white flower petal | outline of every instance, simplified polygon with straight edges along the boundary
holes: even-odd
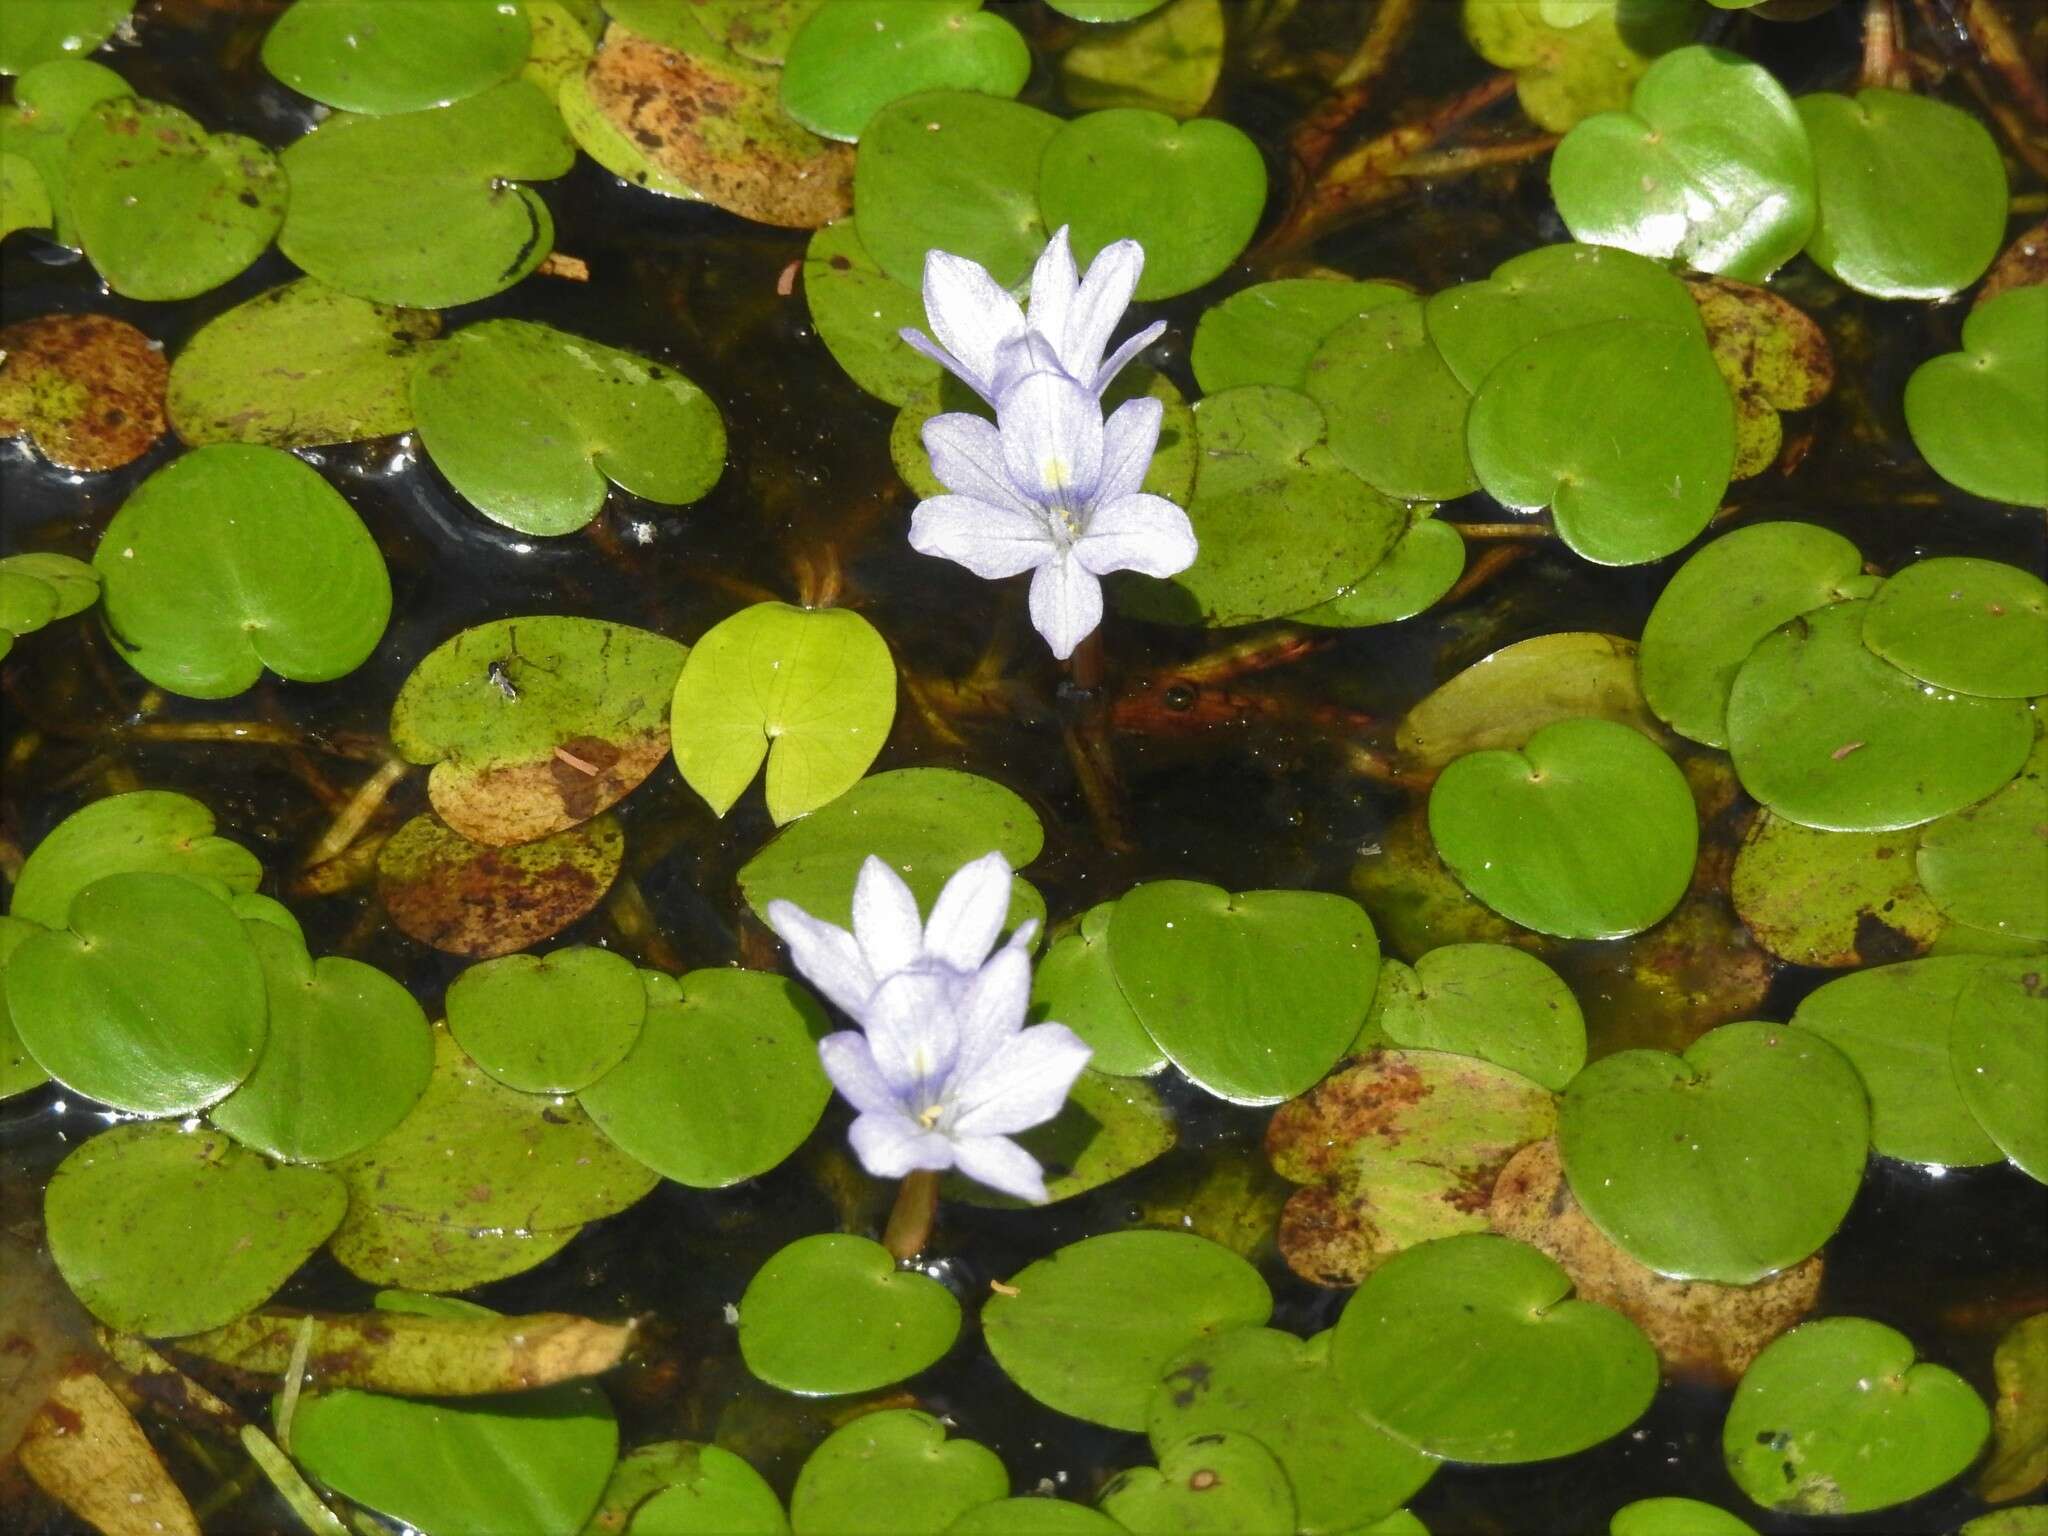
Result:
[[[918,328],[905,327],[898,330],[899,338],[915,351],[925,356],[945,370],[973,387],[975,383],[961,362]]]
[[[1187,514],[1170,500],[1142,493],[1126,496],[1096,509],[1070,557],[1083,569],[1098,575],[1120,570],[1135,570],[1154,577],[1172,576],[1186,569],[1194,562],[1199,548]]]
[[[1028,952],[1012,943],[997,951],[962,987],[955,1001],[961,1042],[954,1070],[954,1097],[962,1091],[960,1085],[973,1085],[982,1069],[1015,1038],[1024,1025],[1031,998],[1031,966]]]
[[[787,946],[794,968],[840,1010],[857,1018],[874,989],[876,979],[855,937],[844,929],[814,918],[787,900],[770,901],[765,913],[768,923]]]
[[[956,1151],[950,1139],[922,1127],[908,1116],[858,1115],[849,1130],[849,1141],[866,1170],[877,1177],[898,1178],[916,1169],[940,1170],[953,1166]]]
[[[962,972],[974,973],[988,958],[1002,927],[1012,895],[1012,870],[1001,852],[992,852],[961,867],[949,879],[934,904],[923,937],[923,953]]]
[[[959,364],[955,371],[978,392],[988,395],[1001,343],[1023,333],[1026,324],[1020,306],[979,263],[935,249],[928,252],[924,271],[923,296],[928,320],[937,339]]]
[[[917,1111],[938,1104],[957,1058],[959,1039],[957,1018],[950,995],[954,980],[940,971],[920,970],[899,973],[880,982],[861,1017],[875,1064],[899,1102]]]
[[[1095,372],[1092,382],[1092,387],[1099,397],[1126,365],[1165,331],[1166,323],[1158,320],[1124,342]]]
[[[860,867],[852,900],[853,934],[877,984],[916,962],[922,953],[922,922],[914,894],[898,874],[879,858],[868,856]]]
[[[829,1034],[819,1041],[819,1054],[824,1071],[840,1094],[861,1114],[882,1115],[902,1115],[904,1107],[875,1063],[869,1043],[861,1031],[849,1030]]]
[[[1102,612],[1101,586],[1095,575],[1083,568],[1071,551],[1038,567],[1029,591],[1029,609],[1032,622],[1058,659],[1065,660],[1100,623]]]
[[[1018,1144],[999,1136],[956,1139],[953,1145],[954,1164],[962,1174],[988,1187],[1018,1199],[1042,1205],[1050,1198],[1043,1181],[1043,1170],[1036,1160]]]
[[[913,510],[909,541],[917,552],[954,561],[985,579],[998,579],[1031,570],[1060,555],[1042,513],[1029,514],[962,496],[943,496],[924,500]]]
[[[1139,492],[1154,456],[1165,407],[1162,402],[1149,396],[1132,399],[1119,406],[1105,422],[1103,466],[1096,497],[1099,506]]]
[[[1054,337],[1062,356],[1074,376],[1086,383],[1098,367],[1108,341],[1131,300],[1144,265],[1143,247],[1136,240],[1126,239],[1114,242],[1099,252],[1080,283],[1062,335]]]
[[[998,421],[1008,479],[1023,494],[1048,505],[1062,502],[1075,508],[1087,505],[1100,478],[1103,453],[1103,426],[1099,404],[1091,393],[1062,375],[1040,372],[1029,375],[1009,386],[998,404]]]
[[[956,1082],[949,1097],[948,1131],[957,1137],[1013,1134],[1052,1119],[1065,1103],[1071,1089],[1092,1054],[1092,1049],[1064,1024],[1043,1023],[1021,1030],[970,1076]]]
[[[921,437],[937,478],[954,494],[1018,511],[1037,513],[1039,507],[1009,480],[999,431],[994,423],[966,412],[952,412],[930,417],[921,430]]]
[[[1033,268],[1026,322],[1032,331],[1053,343],[1056,352],[1067,327],[1079,284],[1070,244],[1068,226],[1061,226],[1052,236]]]

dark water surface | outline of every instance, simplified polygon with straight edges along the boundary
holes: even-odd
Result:
[[[689,509],[660,509],[618,492],[585,536],[529,542],[470,511],[406,439],[309,452],[384,545],[395,590],[391,629],[368,665],[332,685],[265,683],[233,701],[154,700],[86,617],[24,641],[5,664],[0,834],[26,850],[78,805],[119,788],[183,789],[272,870],[274,893],[373,762],[349,756],[352,738],[382,735],[393,695],[421,656],[464,625],[529,611],[628,621],[688,641],[747,601],[799,597],[799,565],[832,561],[911,679],[964,676],[996,631],[1012,639],[1022,715],[958,720],[958,743],[939,739],[906,704],[876,769],[928,763],[972,769],[1022,792],[1046,824],[1046,852],[1029,870],[1059,919],[1150,877],[1339,891],[1407,799],[1356,774],[1328,704],[1390,721],[1440,681],[1504,643],[1560,629],[1635,634],[1676,564],[1600,570],[1547,543],[1470,597],[1398,626],[1346,633],[1291,666],[1229,685],[1268,704],[1204,732],[1165,718],[1117,737],[1140,852],[1101,849],[1059,740],[1051,664],[1023,621],[1020,586],[995,587],[907,549],[910,496],[889,465],[891,409],[852,386],[813,335],[801,291],[780,297],[776,280],[808,238],[632,190],[581,156],[571,176],[539,187],[558,221],[557,248],[589,262],[588,285],[537,278],[445,317],[447,331],[492,315],[529,317],[673,364],[709,391],[726,413],[732,456],[720,486]],[[626,1214],[595,1224],[543,1267],[476,1293],[493,1308],[647,1316],[644,1349],[611,1383],[626,1444],[682,1434],[746,1453],[780,1491],[847,1404],[801,1404],[750,1380],[721,1314],[766,1257],[794,1237],[882,1214],[836,1206],[820,1178],[844,1140],[836,1104],[806,1152],[765,1178],[716,1194],[665,1184]],[[1881,305],[1848,293],[1801,260],[1774,285],[1827,327],[1843,379],[1828,403],[1786,426],[1815,435],[1804,465],[1732,488],[1746,521],[1792,516],[1841,530],[1883,571],[1934,552],[2041,564],[2040,518],[1964,498],[1935,481],[1905,438],[1898,398],[1913,365],[1956,344],[1963,306]],[[2042,1190],[2008,1167],[1945,1175],[1877,1159],[1829,1257],[1822,1309],[1892,1324],[1991,1397],[1991,1349],[2004,1325],[2045,1304],[2048,1228]],[[1044,1480],[1083,1500],[1114,1470],[1151,1458],[1141,1437],[1097,1430],[1042,1409],[1007,1382],[972,1333],[986,1284],[1060,1245],[1170,1210],[1207,1167],[1242,1157],[1267,1181],[1258,1147],[1269,1112],[1217,1104],[1168,1077],[1183,1144],[1165,1160],[1103,1191],[1037,1214],[945,1208],[935,1270],[969,1302],[968,1338],[918,1383],[920,1403],[1000,1452],[1020,1493]],[[1443,1471],[1414,1502],[1433,1533],[1602,1533],[1613,1510],[1634,1497],[1686,1493],[1740,1513],[1762,1531],[1946,1532],[1981,1508],[1961,1485],[1865,1519],[1798,1522],[1752,1509],[1726,1476],[1718,1449],[1726,1392],[1670,1385],[1631,1432],[1562,1464]],[[628,867],[674,957],[691,967],[731,963],[739,949],[736,870],[772,833],[756,794],[719,823],[666,766],[621,805]],[[1440,288],[1563,234],[1536,164],[1435,187],[1329,237],[1311,254],[1343,272]],[[265,75],[255,55],[276,3],[145,5],[139,39],[111,61],[141,92],[280,147],[306,128],[306,104]],[[233,284],[182,305],[140,305],[103,293],[89,266],[15,238],[0,263],[0,319],[88,309],[125,318],[175,352],[203,321],[295,273],[274,251]],[[82,478],[49,469],[23,443],[0,444],[0,553],[51,549],[89,559],[100,530],[134,485],[181,450],[169,437],[135,466]],[[33,1241],[42,1181],[98,1117],[51,1087],[0,1105],[0,1219]],[[365,891],[291,902],[315,953],[346,953],[386,968],[434,1010],[460,963],[398,935]],[[1716,22],[1795,91],[1849,84],[1859,59],[1853,6],[1798,25]],[[1483,78],[1448,0],[1432,0],[1368,129]],[[1252,72],[1238,50],[1211,111],[1236,121],[1271,151],[1276,211],[1289,183],[1280,145],[1316,87]],[[146,708],[154,721],[265,721],[304,732],[301,746],[137,743],[120,734]],[[1111,622],[1111,685],[1199,654],[1228,638]],[[1265,272],[1246,268],[1159,310],[1171,328],[1148,358],[1193,395],[1185,351],[1202,307]],[[1347,1295],[1302,1283],[1268,1252],[1277,1326],[1305,1334],[1330,1326]],[[1296,60],[1360,35],[1359,7],[1309,0],[1285,34]],[[322,1254],[278,1297],[280,1304],[359,1308],[371,1291]],[[261,1482],[208,1518],[218,1532],[291,1528]],[[18,1487],[0,1491],[0,1528],[62,1533],[74,1524]],[[1827,973],[1784,968],[1762,1013],[1780,1019]],[[646,950],[602,911],[557,940]],[[201,1506],[218,1481],[169,1438],[172,1469]],[[390,824],[425,808],[423,775],[393,796]],[[1030,35],[1058,24],[1036,3],[1003,6]],[[1618,1043],[1587,996],[1595,1056]],[[1500,514],[1481,496],[1446,515],[1491,523]],[[1058,106],[1044,65],[1026,98]],[[1566,972],[1583,997],[1597,962]]]

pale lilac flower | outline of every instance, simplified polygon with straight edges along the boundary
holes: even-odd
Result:
[[[927,924],[920,924],[913,896],[891,870],[871,857],[862,868],[867,905],[857,890],[853,934],[812,918],[788,902],[770,903],[769,920],[789,943],[796,968],[861,1026],[826,1036],[818,1047],[826,1074],[858,1113],[848,1136],[867,1171],[883,1178],[948,1168],[1018,1199],[1046,1200],[1041,1165],[1010,1137],[1057,1115],[1092,1050],[1063,1024],[1024,1025],[1030,997],[1029,923],[991,956],[1009,898],[1012,873],[999,852],[964,867],[948,881]]]
[[[922,500],[913,512],[909,542],[920,552],[952,560],[988,579],[1034,571],[1029,600],[1032,623],[1063,660],[1098,626],[1103,611],[1099,576],[1124,569],[1164,578],[1186,569],[1196,559],[1197,543],[1186,513],[1168,499],[1140,491],[1156,446],[1164,406],[1149,396],[1127,401],[1104,422],[1095,395],[1059,373],[1037,371],[1009,384],[993,424],[969,413],[947,413],[928,420],[921,434],[935,474],[951,493]]]
[[[903,328],[902,339],[971,386],[990,406],[999,406],[1010,384],[1027,373],[1048,369],[1060,371],[1098,399],[1122,368],[1165,330],[1159,321],[1132,336],[1105,361],[1103,352],[1134,291],[1143,267],[1143,246],[1127,238],[1100,250],[1084,277],[1078,277],[1065,225],[1053,235],[1033,269],[1028,315],[986,269],[969,259],[933,249],[926,256],[923,289],[925,308],[937,342],[915,328]]]

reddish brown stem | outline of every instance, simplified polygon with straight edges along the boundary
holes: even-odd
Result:
[[[1358,52],[1334,80],[1332,93],[1297,127],[1289,143],[1303,179],[1315,178],[1334,153],[1336,142],[1371,100],[1373,88],[1411,26],[1417,9],[1417,0],[1381,0]]]
[[[939,1186],[938,1173],[928,1170],[914,1170],[903,1179],[885,1229],[883,1244],[900,1263],[906,1263],[917,1257],[928,1246],[936,1218]]]

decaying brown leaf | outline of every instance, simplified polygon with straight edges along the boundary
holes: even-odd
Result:
[[[178,1369],[143,1338],[98,1326],[94,1333],[119,1374],[118,1385],[131,1410],[146,1407],[152,1412],[198,1427],[226,1428],[237,1432],[245,1420],[235,1408]]]
[[[1506,1164],[1494,1188],[1488,1217],[1494,1230],[1541,1249],[1569,1273],[1579,1298],[1611,1307],[1633,1320],[1649,1338],[1668,1371],[1725,1383],[1734,1382],[1765,1345],[1798,1322],[1812,1307],[1819,1292],[1824,1262],[1819,1254],[1750,1287],[1675,1280],[1656,1274],[1620,1249],[1587,1216],[1569,1189],[1554,1139],[1525,1146]]]
[[[0,329],[0,436],[29,436],[45,459],[63,468],[84,471],[111,470],[138,459],[167,430],[164,400],[169,368],[161,347],[136,328],[112,317],[88,313],[46,315]]]
[[[113,1390],[88,1366],[79,1366],[61,1378],[29,1426],[20,1446],[21,1465],[43,1490],[107,1536],[201,1536],[198,1522],[138,1425]]]
[[[378,858],[378,894],[391,920],[408,935],[443,951],[477,959],[516,952],[559,932],[594,909],[617,876],[623,853],[623,838],[617,821],[608,814],[535,842],[505,849],[472,843],[428,814],[409,821],[383,845]]]
[[[1707,331],[1714,360],[1730,388],[1735,403],[1737,451],[1731,477],[1741,479],[1760,474],[1776,461],[1784,438],[1778,412],[1812,408],[1834,387],[1834,361],[1824,333],[1807,314],[1764,288],[1724,278],[1697,278],[1687,281]]]
[[[475,841],[498,845],[525,843],[574,826],[612,805],[640,784],[669,755],[670,737],[666,730],[621,735],[617,742],[593,737],[571,738],[542,761],[518,760],[477,767],[456,758],[436,763],[429,778],[429,796],[435,810],[449,825]]]
[[[1994,1354],[1993,1369],[1999,1395],[1994,1407],[1994,1447],[1992,1456],[1978,1476],[1977,1490],[1987,1502],[2000,1503],[2022,1498],[2048,1484],[2048,1311],[2022,1319],[2001,1340]]]

